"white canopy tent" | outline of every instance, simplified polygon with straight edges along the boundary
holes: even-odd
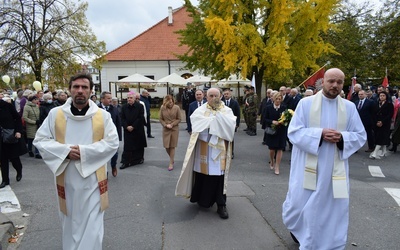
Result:
[[[169,87],[185,87],[188,85],[188,81],[177,74],[175,73],[173,73],[169,75],[162,78],[157,81],[157,85],[161,86],[165,84],[166,84],[167,88],[167,94],[171,94],[170,93]]]

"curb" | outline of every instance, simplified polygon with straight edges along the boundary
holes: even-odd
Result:
[[[8,241],[14,228],[13,223],[7,216],[0,212],[0,237],[1,242],[0,246],[0,250],[4,249],[5,250],[7,249],[9,244]]]

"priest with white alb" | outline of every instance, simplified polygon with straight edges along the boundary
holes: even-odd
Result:
[[[339,95],[343,87],[345,75],[340,69],[333,68],[326,71],[323,79],[322,88],[317,94],[301,100],[291,121],[288,130],[288,137],[293,144],[288,192],[282,210],[283,221],[295,241],[300,244],[300,249],[322,249],[326,250],[333,249],[345,249],[346,245],[349,220],[349,167],[348,160],[350,156],[362,147],[366,140],[366,133],[362,124],[354,103],[340,97]]]
[[[107,177],[107,163],[117,150],[119,143],[117,131],[109,113],[99,107],[89,99],[93,84],[92,77],[85,73],[78,73],[69,80],[69,88],[71,96],[64,105],[52,109],[37,132],[34,141],[35,147],[39,149],[45,163],[55,175],[62,228],[62,249],[83,249],[102,249],[102,243],[104,231],[104,211],[108,206]]]

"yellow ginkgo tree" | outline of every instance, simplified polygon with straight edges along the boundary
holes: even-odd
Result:
[[[181,35],[181,44],[187,45],[189,49],[184,55],[178,55],[181,60],[185,62],[188,69],[195,70],[201,70],[204,74],[211,75],[217,78],[222,78],[234,73],[240,73],[244,77],[251,78],[254,71],[256,77],[256,86],[259,93],[262,82],[286,83],[295,75],[306,76],[311,69],[318,69],[317,59],[326,54],[335,53],[334,47],[322,39],[322,35],[334,26],[329,20],[338,8],[339,0],[210,0],[200,0],[197,8],[192,5],[189,0],[185,0],[185,5],[193,18],[193,22],[187,25],[186,29],[179,31]]]

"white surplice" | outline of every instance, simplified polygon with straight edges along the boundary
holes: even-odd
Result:
[[[117,131],[109,113],[100,109],[103,114],[104,124],[104,134],[103,139],[97,142],[93,143],[92,118],[99,109],[95,103],[90,101],[90,106],[85,116],[74,116],[71,112],[71,97],[65,105],[52,109],[46,119],[38,130],[34,142],[35,147],[39,150],[45,163],[57,177],[65,170],[65,191],[67,211],[67,216],[60,211],[60,215],[63,231],[63,249],[101,249],[104,230],[103,220],[104,212],[100,212],[100,193],[96,174],[96,170],[103,166],[108,162],[118,149],[119,143]],[[65,145],[56,141],[55,124],[58,109],[62,109],[66,119]],[[79,145],[81,160],[70,160],[66,158],[72,145]]]
[[[349,215],[349,198],[333,198],[332,175],[334,161],[334,155],[336,144],[323,141],[320,147],[323,128],[337,129],[337,113],[338,105],[336,99],[329,99],[322,95],[322,109],[320,123],[320,128],[309,127],[310,108],[315,95],[301,100],[297,107],[288,129],[288,137],[293,144],[288,194],[283,205],[282,219],[289,231],[293,233],[300,243],[300,249],[315,250],[344,249],[346,245]],[[349,173],[348,158],[365,144],[366,134],[355,106],[352,102],[343,99],[346,107],[347,126],[345,131],[341,131],[344,145],[343,150],[339,150],[339,158],[345,162],[345,167],[347,183],[347,187],[349,191]],[[318,156],[317,175],[317,185],[315,191],[303,188],[305,165],[307,153]]]

